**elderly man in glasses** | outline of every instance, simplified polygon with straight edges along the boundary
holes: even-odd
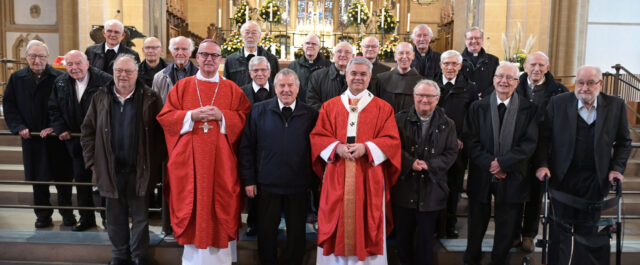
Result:
[[[255,21],[249,19],[240,29],[241,36],[245,46],[241,49],[228,56],[224,65],[224,77],[232,81],[241,87],[247,84],[251,83],[248,66],[249,61],[255,56],[261,56],[266,57],[269,62],[272,71],[268,81],[273,82],[275,75],[279,70],[278,58],[262,47],[258,45],[261,37],[261,29],[259,24]]]
[[[293,70],[298,76],[300,83],[299,93],[296,99],[306,103],[306,96],[310,77],[312,73],[323,68],[329,67],[331,64],[330,60],[325,59],[323,55],[319,53],[320,49],[322,48],[320,40],[318,36],[314,34],[310,34],[305,37],[302,48],[304,52],[302,56],[290,64],[288,68]]]

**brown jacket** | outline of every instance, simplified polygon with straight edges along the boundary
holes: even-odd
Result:
[[[98,188],[102,197],[118,198],[115,173],[115,164],[114,153],[111,148],[111,129],[118,129],[110,126],[110,114],[111,102],[114,96],[113,91],[113,82],[105,87],[101,87],[95,94],[81,128],[81,142],[85,164],[87,168],[94,168]],[[162,99],[153,91],[144,85],[139,79],[136,84],[134,97],[142,96],[142,106],[138,106],[138,110],[143,112],[139,124],[138,143],[136,192],[138,196],[145,196],[162,172],[162,162],[166,157],[166,152],[162,129],[157,121],[156,116],[162,108]]]

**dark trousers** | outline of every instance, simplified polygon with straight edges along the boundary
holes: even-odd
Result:
[[[530,188],[530,200],[524,203],[524,207],[518,215],[518,218],[515,233],[515,239],[519,239],[519,236],[535,238],[538,232],[540,219],[540,215],[542,204],[543,188],[544,182],[540,182],[535,176],[534,172],[528,177],[531,182],[529,186]]]
[[[284,262],[281,264],[293,265],[302,264],[305,251],[305,240],[307,204],[307,192],[283,195],[271,193],[260,189],[256,198],[258,219],[258,247],[260,260],[262,265],[275,265],[279,264],[277,258],[277,245],[278,228],[280,221],[281,212],[284,211],[287,231],[286,236],[286,248],[284,252]]]
[[[394,207],[393,210],[394,223],[397,247],[400,264],[420,264],[418,265],[434,264],[434,254],[433,247],[434,235],[440,210],[423,212],[416,209],[401,207]],[[417,237],[416,244],[414,244],[414,236],[417,228]]]
[[[496,229],[495,230],[494,242],[491,257],[491,265],[508,264],[509,253],[516,224],[517,215],[520,213],[521,203],[508,203],[496,202],[494,206],[494,211],[495,215],[494,220]],[[485,235],[491,215],[491,203],[483,203],[476,199],[476,200],[469,198],[469,205],[468,230],[468,239],[467,248],[464,255],[464,263],[470,265],[479,265],[482,258],[482,241]]]
[[[450,190],[447,201],[447,206],[446,210],[447,214],[446,225],[446,230],[449,232],[456,230],[457,218],[457,208],[460,197],[460,194],[462,191],[463,182],[468,159],[462,150],[458,155],[457,159],[448,171],[448,186]]]
[[[596,225],[601,215],[600,211],[589,212],[580,210],[566,205],[556,201],[552,201],[551,205],[552,209],[552,217],[549,234],[549,252],[548,264],[553,265],[557,264],[560,265],[569,264],[569,260],[572,260],[571,264],[579,264],[583,265],[600,264],[597,260],[597,254],[593,252],[594,250],[572,239],[572,233],[583,238],[588,237],[597,233],[598,226]]]
[[[33,185],[33,199],[34,205],[39,206],[51,206],[50,199],[50,194],[49,185]],[[55,185],[57,192],[57,204],[60,206],[72,206],[72,186],[66,185]],[[45,220],[51,217],[53,213],[53,209],[34,209],[34,211],[38,220]],[[64,218],[73,217],[73,210],[59,210],[60,215]],[[60,181],[69,181],[67,180],[57,180]]]
[[[106,198],[106,216],[108,224],[107,230],[112,246],[112,250],[114,257],[128,260],[131,256],[135,258],[139,257],[144,258],[147,254],[149,243],[148,210],[148,196],[137,196],[136,192],[135,173],[117,175],[118,180],[126,177],[127,181],[118,181],[118,192],[119,198]],[[132,220],[131,230],[129,227],[129,216]]]
[[[68,153],[72,160],[73,171],[74,177],[76,182],[89,183],[92,181],[92,171],[85,168],[85,166],[82,154],[82,148],[78,139],[74,138],[65,142],[65,146]],[[76,186],[77,194],[77,200],[78,206],[89,207],[94,207],[92,188],[91,186]],[[95,222],[95,215],[93,210],[79,210],[81,221]]]

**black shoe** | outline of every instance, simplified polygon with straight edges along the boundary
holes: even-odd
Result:
[[[91,222],[91,221],[84,220],[80,220],[77,224],[72,227],[72,231],[84,231],[88,229],[96,226],[96,225],[95,221]]]
[[[140,265],[145,265],[149,264],[146,260],[145,258],[141,257],[137,257],[133,259],[133,263],[131,264]]]
[[[456,230],[450,230],[446,232],[446,234],[447,238],[451,239],[455,239],[459,238],[459,232]]]
[[[63,218],[63,226],[72,226],[76,225],[77,222],[75,216],[71,215],[72,216],[64,217]]]
[[[44,228],[48,227],[53,226],[52,218],[50,217],[42,219],[38,218],[35,223],[35,228]]]
[[[112,258],[110,262],[109,261],[109,265],[128,265],[132,264],[130,260],[126,259],[118,258]]]

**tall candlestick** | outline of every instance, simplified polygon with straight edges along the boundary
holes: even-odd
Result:
[[[257,0],[256,4],[256,8],[260,8],[260,0]]]
[[[410,30],[410,17],[411,17],[410,13],[408,13],[407,28],[407,32],[411,31]]]
[[[271,2],[270,5],[270,12],[269,21],[272,22],[273,20],[273,2]]]
[[[384,6],[381,10],[381,13],[380,18],[383,28],[384,26],[384,11],[385,13]]]
[[[222,10],[223,9],[219,8],[218,13],[218,27],[221,27],[222,14]]]
[[[358,5],[357,14],[357,24],[360,24],[360,21],[361,9],[360,5]]]

